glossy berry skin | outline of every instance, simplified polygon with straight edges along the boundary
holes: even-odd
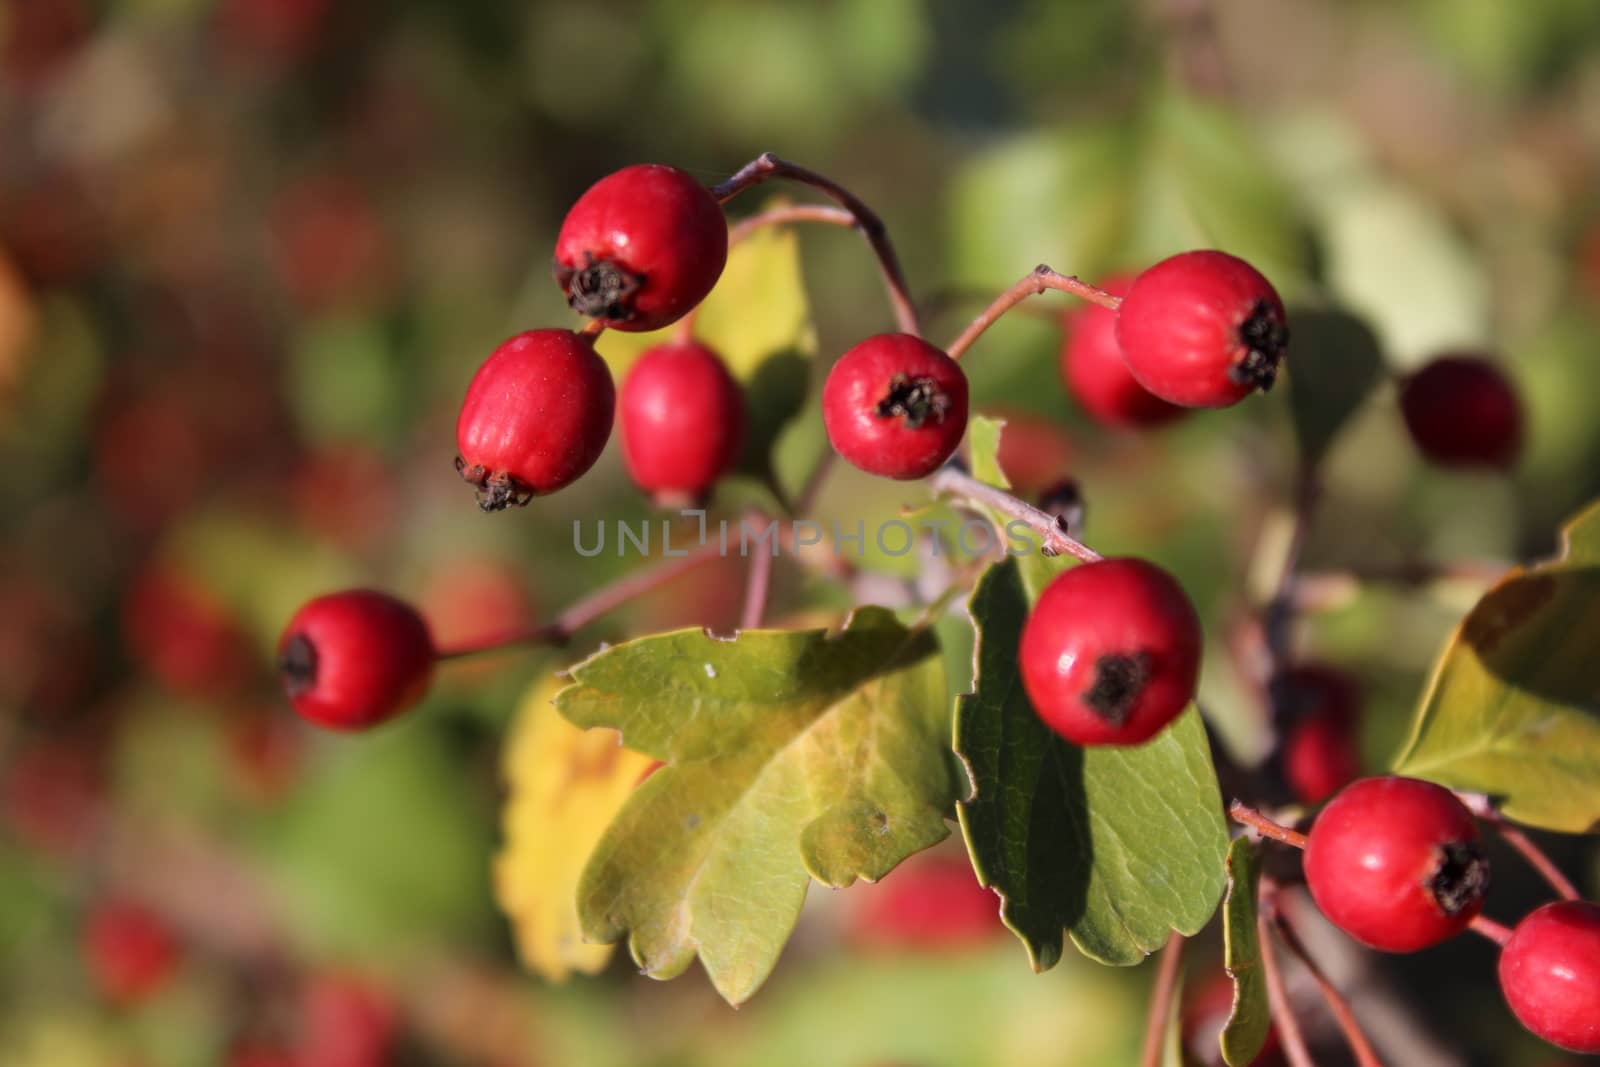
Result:
[[[630,476],[640,488],[654,495],[663,506],[688,506],[704,498],[719,477],[728,471],[738,458],[746,426],[745,400],[740,387],[716,353],[700,343],[667,344],[647,350],[630,369],[621,389],[618,407],[624,459]]]
[[[336,730],[360,730],[382,723],[416,702],[428,689],[436,653],[426,622],[410,605],[386,594],[368,590],[353,590],[325,595],[308,602],[292,617],[279,642],[279,665],[285,689],[297,713],[313,723]]]
[[[1116,335],[1117,311],[1097,305],[1087,304],[1069,310],[1063,317],[1064,341],[1060,356],[1060,369],[1067,392],[1082,410],[1101,425],[1114,428],[1135,428],[1161,425],[1182,416],[1187,410],[1153,395],[1136,380],[1126,366]],[[1117,296],[1125,295],[1133,282],[1130,276],[1115,276],[1100,282],[1100,288]]]
[[[458,473],[478,490],[481,509],[495,512],[562,489],[589,470],[603,451],[610,434],[615,412],[615,392],[610,372],[588,338],[567,330],[543,329],[519,334],[498,346],[473,377],[463,403],[457,425]]]
[[[822,402],[825,427],[832,446],[841,456],[865,472],[906,481],[923,477],[940,467],[954,452],[964,433],[968,414],[968,387],[964,372],[945,352],[913,336],[895,333],[872,336],[850,349],[835,363],[824,384]]]
[[[84,931],[83,949],[88,970],[97,988],[107,999],[119,1005],[130,1006],[147,999],[166,985],[179,962],[179,947],[170,929],[161,917],[141,904],[124,900],[111,900],[100,903],[89,915]]]
[[[1126,365],[1136,380],[1159,398],[1184,407],[1228,407],[1255,391],[1271,388],[1289,340],[1286,313],[1277,292],[1265,277],[1244,261],[1223,252],[1204,250],[1182,253],[1155,264],[1136,278],[1117,313],[1116,334]]]
[[[1490,870],[1480,848],[1478,829],[1468,809],[1446,788],[1421,780],[1392,776],[1363,779],[1345,788],[1324,807],[1311,828],[1303,859],[1308,889],[1325,916],[1343,931],[1372,948],[1397,953],[1411,952],[1433,946],[1464,930],[1481,908]]]
[[[1520,454],[1523,440],[1523,413],[1517,391],[1505,374],[1490,361],[1468,356],[1451,355],[1437,358],[1404,380],[1400,394],[1401,411],[1412,440],[1426,459],[1440,467],[1505,469],[1514,465]]]
[[[1283,720],[1281,749],[1282,769],[1285,780],[1299,803],[1310,805],[1321,803],[1360,776],[1359,726],[1361,695],[1357,682],[1343,670],[1319,664],[1303,664],[1290,669],[1275,684],[1274,696]]]
[[[613,328],[626,331],[653,331],[676,321],[708,295],[723,271],[727,256],[727,222],[712,193],[688,174],[670,166],[647,164],[627,167],[603,178],[584,193],[569,210],[556,240],[554,273],[572,308]]]
[[[1177,717],[1195,697],[1203,636],[1197,614],[1179,583],[1164,570],[1144,560],[1126,558],[1084,563],[1056,577],[1043,591],[1024,626],[1018,651],[1023,685],[1040,719],[1065,739],[1079,745],[1133,745],[1147,741]]]
[[[1501,951],[1497,970],[1502,991],[1515,1016],[1530,1032],[1570,1052],[1600,1054],[1600,905],[1585,901],[1559,901],[1539,907],[1520,922]]]

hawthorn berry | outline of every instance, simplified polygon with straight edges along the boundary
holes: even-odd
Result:
[[[709,190],[684,171],[665,165],[645,164],[626,167],[601,179],[580,196],[566,215],[556,241],[554,273],[572,308],[617,330],[650,331],[671,324],[695,306],[709,293],[720,276],[727,258],[727,223],[720,206]]]
[[[856,906],[851,914],[846,936],[853,945],[868,950],[956,951],[981,946],[1005,931],[999,917],[1000,901],[994,892],[980,884],[965,854],[926,852],[909,858],[876,885],[860,888],[850,896]]]
[[[1359,730],[1360,692],[1357,683],[1345,671],[1319,664],[1301,664],[1286,672],[1275,684],[1276,703],[1284,720],[1281,749],[1283,775],[1298,801],[1312,806],[1323,801],[1360,776]]]
[[[1126,365],[1116,335],[1117,311],[1099,305],[1089,304],[1073,308],[1063,315],[1064,340],[1059,359],[1061,374],[1068,393],[1093,420],[1110,427],[1147,427],[1166,423],[1184,414],[1185,409],[1155,396],[1136,380]],[[1102,290],[1123,297],[1133,282],[1131,277],[1118,275],[1099,283]]]
[[[965,430],[968,413],[968,387],[964,372],[945,352],[907,333],[874,335],[851,348],[834,364],[824,384],[822,403],[826,431],[833,448],[850,463],[869,473],[901,480],[919,479],[933,472],[953,454]]]
[[[457,471],[477,489],[481,509],[495,512],[563,488],[588,471],[603,451],[614,421],[615,393],[610,371],[589,338],[567,330],[543,329],[520,333],[498,346],[475,374],[467,390],[457,425]]]
[[[1082,564],[1057,576],[1043,591],[1024,626],[1018,650],[1023,685],[1038,715],[1054,732],[1078,745],[1135,745],[1150,739],[1184,710],[1196,693],[1202,638],[1198,616],[1183,589],[1171,575],[1150,562],[1125,557]]]
[[[1470,811],[1448,790],[1433,783],[1404,777],[1390,776],[1362,779],[1344,788],[1324,807],[1310,829],[1304,855],[1304,871],[1311,895],[1328,920],[1357,940],[1376,949],[1403,954],[1433,946],[1464,930],[1481,908],[1489,877],[1489,864],[1480,847],[1478,829]]]
[[[428,687],[436,654],[427,624],[409,604],[383,593],[369,590],[352,590],[320,596],[304,605],[289,622],[279,643],[279,666],[285,689],[297,713],[311,722],[334,729],[355,730],[372,727],[396,715],[419,699]]]
[[[1535,1035],[1570,1052],[1600,1054],[1600,905],[1591,902],[1566,900],[1547,904],[1533,911],[1517,925],[1500,952],[1498,975],[1504,998],[1520,1022]]]
[[[100,902],[88,916],[83,934],[83,950],[88,971],[96,986],[107,999],[119,1005],[129,1006],[149,998],[166,985],[180,960],[177,941],[163,918],[142,904],[128,900],[115,899]]]
[[[634,482],[665,506],[691,505],[704,497],[713,485],[736,462],[743,441],[746,419],[743,392],[718,355],[704,344],[682,343],[657,346],[646,351],[631,368],[621,388],[618,405],[624,460]]]
[[[1177,254],[1152,266],[1136,277],[1116,314],[1116,334],[1127,368],[1142,386],[1163,400],[1187,407],[1227,407],[1255,391],[1271,388],[1287,347],[1289,332],[1283,303],[1269,281],[1245,261],[1221,251],[1202,250]]]
[[[1466,355],[1445,355],[1432,361],[1402,381],[1400,395],[1401,412],[1412,440],[1426,459],[1442,467],[1506,469],[1514,465],[1520,454],[1523,438],[1523,412],[1516,389],[1506,375],[1490,361]]]

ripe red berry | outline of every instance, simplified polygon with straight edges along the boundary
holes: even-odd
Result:
[[[1514,465],[1520,453],[1523,439],[1523,413],[1516,389],[1502,371],[1486,360],[1468,356],[1451,355],[1437,358],[1403,381],[1400,396],[1401,410],[1410,435],[1420,451],[1430,461],[1442,467],[1459,468],[1485,467],[1503,469]]]
[[[554,267],[557,280],[574,309],[620,331],[650,331],[672,323],[704,299],[719,278],[727,258],[727,223],[720,206],[708,190],[689,174],[668,165],[632,165],[607,176],[587,190],[569,210],[557,238]]]
[[[1356,681],[1342,670],[1317,664],[1304,664],[1289,670],[1277,683],[1276,696],[1284,724],[1281,750],[1283,774],[1295,796],[1302,804],[1313,805],[1323,801],[1360,776],[1359,728],[1360,694]]]
[[[497,511],[561,489],[585,473],[599,457],[609,437],[614,417],[615,393],[610,371],[587,337],[566,330],[544,329],[521,333],[498,346],[473,377],[464,400],[457,426],[457,472],[479,490],[479,505],[486,511]]]
[[[940,349],[907,334],[884,334],[870,337],[847,351],[834,365],[825,382],[822,400],[825,427],[833,449],[855,466],[870,473],[901,480],[921,478],[933,472],[953,454],[965,430],[968,412],[968,381],[956,362]]]
[[[1140,384],[1163,400],[1189,407],[1227,407],[1257,389],[1270,389],[1289,340],[1284,306],[1270,282],[1245,261],[1219,251],[1192,251],[1165,259],[1138,275],[1117,313],[1116,333],[1127,367]]]
[[[120,1005],[129,1006],[146,999],[160,990],[169,980],[179,961],[178,945],[166,923],[160,916],[141,904],[124,900],[108,900],[97,905],[88,917],[84,931],[83,951],[90,975],[100,992],[108,999]]]
[[[1177,580],[1159,567],[1139,559],[1110,559],[1080,565],[1056,577],[1044,590],[1025,624],[1018,651],[1023,685],[1037,713],[1057,734],[1078,745],[1132,745],[1147,741],[1179,715],[1195,696],[1203,635],[1196,612]]]
[[[1412,952],[1437,944],[1464,930],[1481,908],[1489,877],[1489,865],[1480,848],[1478,829],[1468,809],[1448,790],[1431,782],[1391,776],[1362,779],[1345,788],[1320,812],[1309,834],[1303,862],[1307,885],[1317,905],[1331,922],[1359,941],[1381,951]]]
[[[1068,393],[1093,420],[1110,427],[1145,427],[1166,423],[1184,414],[1185,409],[1162,400],[1140,385],[1126,366],[1116,335],[1117,312],[1099,305],[1087,304],[1070,309],[1063,317],[1064,341],[1060,356],[1060,370]],[[1129,276],[1116,276],[1100,283],[1101,288],[1117,296],[1125,295],[1133,281]]]
[[[279,643],[279,666],[287,694],[298,713],[310,721],[333,729],[354,730],[374,726],[396,715],[424,695],[431,677],[436,652],[426,623],[411,606],[382,592],[354,590],[321,596],[305,604],[290,621]]]
[[[1499,982],[1508,1005],[1521,1023],[1539,1037],[1569,1051],[1586,1054],[1600,1054],[1600,905],[1584,901],[1558,901],[1538,908],[1519,923],[1501,951],[1498,967]]]
[[[626,376],[618,400],[624,458],[630,475],[640,488],[653,494],[663,506],[688,506],[704,497],[711,487],[737,460],[745,429],[745,403],[741,388],[714,351],[697,343],[659,345],[642,354]]]

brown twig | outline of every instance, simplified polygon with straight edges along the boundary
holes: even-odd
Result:
[[[1285,1055],[1292,1067],[1317,1067],[1305,1043],[1304,1036],[1294,1012],[1281,971],[1265,913],[1258,911],[1257,924],[1263,975],[1267,989],[1271,1015],[1278,1032]]]
[[[1157,973],[1147,1017],[1140,1067],[1160,1067],[1172,1002],[1182,971],[1183,952],[1186,941],[1183,935],[1173,930],[1162,953],[1160,967]]]
[[[948,495],[990,508],[1013,520],[1022,522],[1040,536],[1043,550],[1050,555],[1068,554],[1084,562],[1096,562],[1103,558],[1098,552],[1067,534],[1059,519],[1001,490],[981,482],[954,466],[945,466],[931,477],[929,487],[937,495]]]
[[[1480,819],[1490,824],[1508,845],[1520,854],[1564,900],[1577,900],[1583,898],[1576,886],[1529,836],[1503,816],[1484,795],[1457,792],[1456,796]]]
[[[1306,835],[1279,824],[1239,801],[1235,800],[1229,806],[1228,815],[1235,821],[1254,829],[1260,835],[1303,850],[1307,840]]]
[[[759,544],[750,562],[740,625],[741,631],[759,628],[764,618],[770,590],[774,553],[760,550]],[[774,549],[782,541],[781,529],[775,538]],[[762,515],[770,522],[776,521]]]
[[[916,308],[910,296],[899,261],[881,218],[857,196],[830,178],[768,152],[753,160],[711,191],[720,203],[726,203],[743,191],[774,178],[786,178],[811,186],[831,197],[851,214],[855,225],[865,236],[876,256],[892,308],[900,331],[915,336],[921,333]]]
[[[1000,317],[1027,297],[1040,294],[1048,290],[1067,292],[1112,310],[1120,306],[1121,298],[1083,282],[1075,277],[1062,275],[1046,265],[1040,264],[996,298],[947,348],[947,355],[956,360]]]
[[[1318,985],[1336,1022],[1350,1047],[1358,1067],[1385,1067],[1372,1046],[1348,1001],[1310,956],[1285,915],[1274,904],[1271,908],[1273,924],[1286,948],[1297,958]]]

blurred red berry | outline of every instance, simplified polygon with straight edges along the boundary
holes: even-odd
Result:
[[[4,17],[0,19],[0,81],[15,88],[26,88],[38,85],[57,73],[79,50],[91,36],[93,28],[90,12],[84,0],[21,0],[6,5]]]
[[[371,192],[352,178],[336,174],[318,174],[303,178],[284,189],[273,206],[271,220],[279,271],[291,296],[305,311],[318,312],[340,307],[370,304],[385,293],[391,281],[395,260],[385,226],[373,202]]]
[[[1065,429],[1058,421],[1025,412],[1006,411],[993,413],[1005,421],[998,452],[998,462],[1016,494],[1023,497],[1033,497],[1046,488],[1060,481],[1071,468],[1074,452],[1072,442]]]
[[[18,839],[46,854],[61,856],[77,850],[91,840],[103,801],[106,780],[99,762],[99,752],[78,738],[53,737],[17,747],[0,770],[0,816]]]
[[[302,59],[313,50],[321,36],[329,7],[329,0],[223,0],[219,11],[220,29],[224,43],[233,54],[253,60],[264,59],[277,65]]]
[[[658,345],[644,352],[630,369],[619,395],[618,408],[624,459],[632,481],[666,507],[690,507],[707,495],[717,480],[736,463],[743,440],[746,420],[744,393],[719,356],[705,345],[690,343]]]
[[[1301,804],[1317,805],[1360,776],[1360,690],[1357,681],[1343,670],[1320,664],[1301,664],[1284,673],[1275,690],[1282,717],[1282,769],[1288,784]]]
[[[212,699],[240,689],[251,680],[253,659],[247,635],[224,603],[199,580],[169,564],[148,565],[135,576],[125,592],[121,616],[123,640],[136,663],[174,693],[194,699]]]
[[[1405,379],[1401,384],[1400,405],[1409,434],[1423,456],[1440,467],[1507,469],[1515,464],[1520,455],[1523,441],[1524,414],[1516,388],[1502,370],[1485,359],[1462,355],[1448,355],[1435,359]]]
[[[300,1035],[296,1051],[300,1062],[317,1067],[384,1067],[398,1033],[399,1015],[396,1005],[385,991],[358,977],[336,973],[315,975],[304,989],[301,1002]]]
[[[1116,337],[1117,311],[1094,304],[1085,304],[1069,309],[1063,316],[1064,339],[1059,359],[1061,373],[1068,393],[1084,412],[1103,425],[1122,428],[1158,426],[1182,416],[1186,410],[1159,398],[1140,385],[1128,368]],[[1100,282],[1099,287],[1117,296],[1124,296],[1132,284],[1133,276],[1117,275]]]
[[[337,545],[357,549],[370,546],[393,529],[401,507],[394,470],[379,452],[358,444],[324,446],[301,461],[293,474],[291,488],[296,515],[307,529]]]
[[[179,962],[179,946],[165,920],[153,911],[137,902],[112,899],[97,904],[86,918],[83,949],[90,976],[103,996],[121,1006],[131,1006],[152,996],[168,983]]]
[[[1232,1012],[1234,991],[1232,979],[1224,972],[1214,972],[1201,982],[1185,986],[1180,1017],[1180,1025],[1184,1048],[1189,1057],[1201,1067],[1223,1067],[1219,1038]],[[1282,1062],[1280,1040],[1275,1026],[1269,1026],[1263,1048],[1251,1062],[1251,1067],[1278,1067]]]
[[[429,579],[419,600],[419,607],[439,648],[452,648],[530,629],[536,622],[536,606],[527,586],[526,570],[504,560],[484,557],[473,557],[454,560],[439,568]]]
[[[846,934],[851,943],[860,948],[932,951],[963,950],[988,944],[1005,931],[999,917],[1000,899],[994,892],[981,886],[966,856],[950,852],[924,852],[907,859],[876,885],[862,883],[850,890],[852,909]]]

